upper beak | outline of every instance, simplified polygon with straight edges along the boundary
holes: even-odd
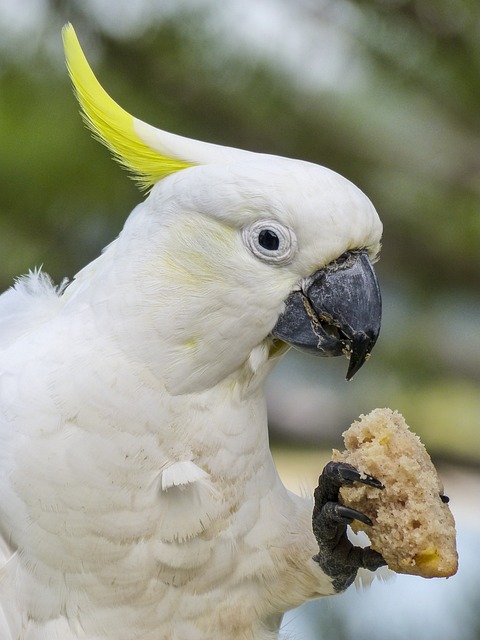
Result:
[[[285,309],[270,334],[300,349],[322,356],[336,356],[345,354],[350,360],[346,377],[349,381],[367,359],[379,335],[381,320],[381,295],[377,279],[371,262],[366,252],[347,252],[338,260],[331,263],[308,278],[301,285],[301,289],[291,293],[285,302]]]

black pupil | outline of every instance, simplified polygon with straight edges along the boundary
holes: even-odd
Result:
[[[280,241],[277,235],[274,231],[268,229],[264,229],[259,233],[258,240],[259,244],[265,249],[270,251],[274,251],[278,249],[280,244]]]

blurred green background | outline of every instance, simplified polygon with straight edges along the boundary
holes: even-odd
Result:
[[[57,281],[70,277],[116,236],[131,209],[144,196],[83,127],[63,62],[60,31],[66,21],[73,22],[91,64],[106,90],[128,111],[159,128],[211,142],[305,159],[330,167],[353,181],[372,199],[384,223],[383,251],[377,269],[384,296],[384,318],[381,336],[371,358],[352,383],[345,383],[346,362],[289,354],[270,378],[268,389],[272,440],[282,473],[294,487],[302,482],[310,490],[330,446],[341,446],[340,434],[356,416],[380,405],[399,409],[452,480],[452,491],[469,504],[479,527],[480,499],[473,487],[480,467],[480,3],[476,0],[121,0],[0,0],[0,291],[8,287],[15,277],[40,264]],[[316,632],[303,630],[302,638],[321,638],[320,623],[315,622]],[[472,626],[457,638],[477,638],[478,627]],[[337,625],[334,638],[351,637]],[[415,638],[451,637],[416,634]]]

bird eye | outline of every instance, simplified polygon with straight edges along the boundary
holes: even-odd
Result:
[[[291,261],[295,254],[297,246],[295,235],[291,229],[281,224],[275,220],[259,220],[242,230],[243,241],[247,247],[256,257],[268,262],[275,264],[285,264]]]
[[[269,229],[262,229],[258,236],[258,242],[261,247],[268,251],[275,251],[279,249],[280,241],[277,235],[273,230]]]

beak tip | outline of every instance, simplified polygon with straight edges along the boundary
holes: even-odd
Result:
[[[361,367],[363,363],[355,367],[349,366],[345,378],[347,382],[350,382],[355,374],[356,374]]]
[[[368,359],[378,336],[378,331],[374,337],[366,337],[368,336],[357,337],[357,340],[353,340],[351,346],[349,364],[345,380],[350,381]]]

